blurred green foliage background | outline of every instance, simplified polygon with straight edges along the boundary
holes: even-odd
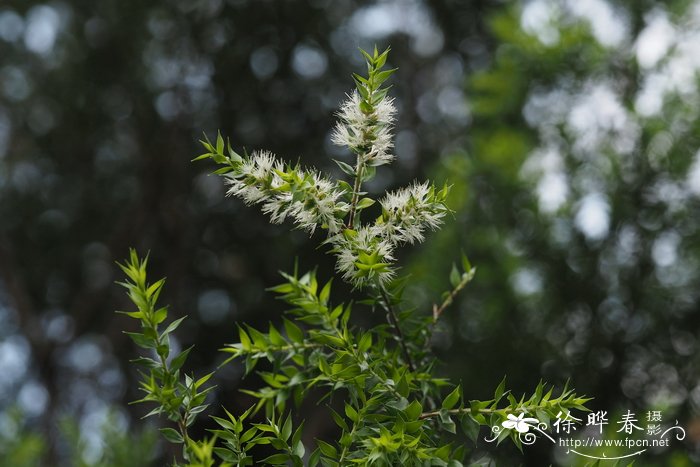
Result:
[[[161,465],[174,456],[140,417],[146,408],[125,405],[138,397],[129,361],[138,351],[121,332],[130,323],[112,311],[129,305],[114,282],[119,276],[113,261],[124,259],[130,246],[150,252],[153,274],[169,277],[163,296],[174,316],[189,314],[173,346],[197,345],[188,363],[200,373],[211,371],[223,358],[215,349],[235,339],[236,321],[260,325],[278,319],[281,305],[264,292],[299,256],[303,269],[319,264],[319,276],[329,277],[334,266],[305,234],[269,224],[262,214],[224,197],[224,187],[206,165],[191,164],[203,130],[212,136],[219,127],[237,148],[265,149],[334,174],[338,171],[330,157],[349,157],[329,142],[335,109],[352,86],[350,74],[362,64],[356,47],[392,46],[391,65],[399,67],[392,84],[399,112],[395,164],[381,169],[369,189],[380,191],[428,177],[453,184],[451,206],[456,212],[445,228],[401,260],[414,285],[407,293],[426,314],[448,286],[449,267],[463,249],[478,268],[476,278],[446,315],[434,346],[445,364],[441,371],[463,384],[466,395],[485,399],[505,374],[513,391],[526,393],[541,379],[560,385],[569,378],[577,391],[594,397],[591,408],[610,412],[661,410],[668,425],[677,419],[688,435],[668,449],[649,453],[635,465],[697,465],[700,461],[700,288],[700,162],[699,83],[700,3],[688,0],[533,0],[525,3],[490,0],[348,0],[48,1],[5,0],[0,7],[0,457],[13,465]],[[481,443],[472,450],[471,461],[501,465],[570,465],[581,460],[541,442],[523,451]],[[246,407],[238,390],[241,372],[230,368],[216,374],[218,388],[211,406]],[[310,440],[331,426],[309,412],[306,425]]]

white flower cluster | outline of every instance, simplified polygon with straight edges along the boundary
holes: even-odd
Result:
[[[383,236],[393,244],[421,242],[424,240],[424,229],[429,228],[434,230],[441,225],[443,216],[447,213],[447,209],[441,200],[437,199],[434,187],[426,183],[415,183],[409,187],[403,188],[392,193],[388,193],[380,202],[383,210],[383,214],[376,226]]]
[[[357,287],[362,287],[373,282],[374,279],[378,280],[382,285],[394,278],[395,272],[391,265],[395,260],[393,255],[394,245],[388,240],[379,235],[375,226],[364,226],[351,235],[339,235],[332,240],[337,257],[336,269],[342,274],[343,279]]]
[[[333,246],[338,258],[336,269],[342,274],[344,279],[357,287],[362,287],[371,283],[376,279],[381,284],[385,284],[395,276],[393,265],[395,258],[393,252],[399,244],[406,243],[423,242],[425,229],[435,229],[442,224],[442,220],[448,210],[443,202],[448,190],[436,193],[434,186],[426,183],[417,183],[387,195],[380,201],[383,213],[373,224],[363,226],[352,232],[347,231],[328,240]]]
[[[212,157],[216,162],[226,164],[221,173],[225,173],[229,187],[228,194],[242,198],[248,204],[262,204],[262,211],[270,215],[272,223],[280,223],[290,217],[298,227],[312,233],[319,227],[328,231],[327,243],[337,258],[336,268],[345,280],[357,287],[384,285],[395,276],[394,251],[400,244],[422,242],[426,229],[437,229],[448,210],[445,204],[448,188],[438,191],[428,183],[415,183],[410,186],[385,195],[380,201],[382,215],[372,223],[362,224],[360,217],[363,210],[373,205],[373,199],[364,197],[361,185],[375,174],[369,168],[390,163],[393,159],[392,127],[396,111],[393,99],[385,97],[388,89],[381,85],[395,70],[380,71],[385,64],[387,51],[380,55],[376,50],[372,56],[364,52],[369,68],[367,78],[355,75],[356,89],[342,105],[338,114],[339,120],[333,131],[332,140],[335,144],[346,146],[357,156],[355,168],[341,163],[342,171],[354,177],[354,186],[344,182],[334,182],[316,172],[285,164],[269,152],[256,152],[250,157],[240,156],[229,148],[227,155],[223,138],[219,134],[215,146],[207,140],[203,143],[209,152],[199,157]]]
[[[263,203],[262,211],[270,215],[272,223],[280,223],[290,216],[299,227],[313,234],[317,226],[323,226],[332,234],[339,232],[342,226],[342,219],[348,211],[348,204],[338,201],[344,193],[334,183],[316,172],[302,170],[296,167],[287,167],[270,152],[255,152],[251,157],[243,160],[236,170],[227,174],[227,182],[230,187],[226,194],[241,197],[248,205]]]
[[[332,142],[340,146],[346,146],[353,152],[363,159],[363,163],[373,166],[377,166],[390,163],[395,157],[390,152],[393,146],[391,130],[396,110],[392,99],[383,99],[376,105],[370,113],[365,113],[361,108],[361,98],[355,90],[342,105],[338,114],[340,121],[336,125],[332,135]]]
[[[283,170],[283,166],[282,162],[276,159],[273,154],[267,151],[260,151],[254,153],[251,157],[243,160],[239,167],[238,171],[227,174],[226,178],[226,182],[230,187],[226,194],[229,196],[236,196],[242,198],[246,204],[252,205],[268,199],[271,191],[283,185],[284,183],[278,173]]]

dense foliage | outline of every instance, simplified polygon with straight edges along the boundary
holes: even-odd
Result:
[[[255,0],[162,0],[157,2],[5,0],[0,7],[0,380],[0,458],[14,465],[164,465],[181,447],[153,439],[155,417],[140,421],[149,404],[134,404],[140,376],[128,362],[137,350],[121,330],[138,331],[139,322],[110,311],[127,308],[115,263],[131,245],[150,253],[149,273],[169,278],[160,300],[173,306],[170,320],[189,314],[169,340],[172,355],[196,343],[180,371],[205,376],[230,355],[217,349],[237,337],[236,321],[267,332],[270,321],[284,335],[281,315],[289,305],[264,291],[299,255],[301,272],[312,268],[321,283],[331,277],[338,260],[318,245],[328,232],[288,231],[291,224],[269,225],[267,216],[224,198],[224,187],[205,164],[189,164],[202,129],[212,136],[219,127],[239,147],[268,148],[293,167],[300,153],[304,167],[317,167],[333,182],[344,177],[334,158],[352,166],[355,155],[333,144],[335,131],[327,122],[347,92],[347,77],[360,63],[357,47],[392,42],[396,115],[395,164],[379,167],[365,190],[378,194],[409,186],[411,179],[447,181],[452,186],[445,204],[454,211],[426,243],[392,251],[400,272],[412,274],[402,300],[421,313],[444,309],[433,331],[433,350],[438,356],[437,374],[459,384],[468,398],[489,399],[504,374],[516,394],[545,381],[575,380],[577,390],[596,398],[587,405],[614,415],[658,409],[688,429],[688,438],[638,460],[649,466],[688,466],[700,463],[698,359],[698,173],[698,2],[689,0],[534,0],[517,4],[490,0],[316,0],[278,3]],[[244,412],[254,401],[239,391],[264,386],[256,371],[243,378],[244,364],[231,362],[213,373],[206,412],[221,418]],[[480,444],[469,458],[504,465],[569,465],[586,462],[539,442],[520,451],[507,444]],[[434,303],[461,248],[480,269],[474,281],[445,308]],[[382,322],[385,314],[367,312],[357,300],[367,292],[336,278],[331,303],[354,303],[353,328],[369,330]],[[306,447],[338,430],[314,394],[302,404]],[[211,419],[200,416],[188,430],[200,440]],[[365,222],[380,215],[379,202],[364,211]],[[263,360],[255,369],[270,371]]]
[[[178,427],[160,429],[170,442],[184,444],[183,457],[190,466],[213,466],[215,453],[225,465],[305,465],[343,466],[348,465],[458,466],[465,457],[465,442],[455,443],[456,419],[466,435],[476,442],[480,425],[498,428],[499,441],[509,437],[520,447],[520,430],[500,429],[500,425],[516,415],[547,424],[558,418],[568,418],[570,409],[584,410],[587,400],[566,389],[557,398],[540,383],[532,396],[517,399],[505,389],[505,379],[497,388],[492,400],[466,400],[460,387],[437,375],[431,349],[432,329],[454,297],[475,275],[467,257],[462,258],[463,271],[453,268],[451,280],[454,290],[444,293],[444,303],[431,314],[412,309],[402,298],[407,278],[395,279],[392,252],[397,245],[423,240],[423,230],[437,227],[446,211],[447,186],[438,192],[431,186],[421,183],[388,195],[380,201],[381,213],[369,226],[361,222],[362,211],[376,203],[361,185],[373,176],[371,168],[391,162],[391,128],[393,107],[382,85],[394,70],[382,71],[389,51],[379,54],[375,47],[374,54],[363,53],[367,62],[368,76],[355,75],[356,89],[342,108],[335,139],[356,154],[356,165],[343,170],[353,178],[353,184],[330,181],[315,171],[280,163],[270,153],[257,152],[250,156],[239,156],[219,135],[215,143],[203,141],[207,152],[196,159],[211,159],[224,166],[215,172],[227,179],[230,195],[239,196],[250,204],[261,204],[275,223],[291,216],[298,226],[313,233],[317,228],[329,231],[326,242],[337,257],[337,273],[364,293],[360,301],[366,311],[382,309],[388,322],[368,328],[355,326],[351,317],[356,304],[332,302],[331,280],[321,285],[315,272],[284,274],[285,282],[272,288],[289,307],[281,326],[271,323],[265,332],[239,323],[239,341],[221,350],[232,355],[222,365],[237,359],[244,360],[246,375],[264,361],[268,368],[258,372],[264,385],[243,391],[257,401],[240,416],[226,411],[227,418],[212,417],[218,425],[210,439],[194,440],[187,431],[197,415],[206,409],[206,395],[213,387],[203,388],[211,373],[197,378],[179,373],[191,349],[184,350],[170,360],[169,336],[185,317],[158,328],[167,319],[168,309],[156,305],[165,280],[148,283],[145,260],[140,260],[134,251],[123,269],[129,280],[124,285],[137,310],[126,314],[141,322],[141,332],[128,333],[138,345],[156,352],[158,359],[142,357],[135,361],[149,369],[140,385],[146,396],[138,402],[156,402],[149,415],[166,414]],[[316,448],[307,456],[299,407],[310,395],[316,395],[338,427],[335,439],[315,440]],[[270,445],[275,453],[255,458],[255,447]],[[255,415],[264,409],[264,418],[255,421]]]

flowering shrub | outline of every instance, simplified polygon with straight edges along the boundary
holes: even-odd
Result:
[[[333,302],[331,280],[321,283],[314,272],[283,274],[284,282],[271,290],[290,307],[280,322],[264,331],[240,324],[237,341],[222,348],[229,356],[225,363],[243,360],[247,375],[262,361],[271,363],[269,371],[259,371],[263,386],[243,391],[257,401],[241,415],[226,411],[227,418],[210,417],[216,425],[209,439],[192,440],[187,429],[206,408],[209,374],[198,378],[180,373],[190,349],[171,357],[168,337],[185,318],[164,325],[169,312],[156,304],[165,280],[149,284],[146,272],[147,261],[132,251],[129,260],[121,266],[128,278],[123,284],[138,310],[126,314],[141,322],[141,332],[129,334],[137,344],[153,353],[136,361],[147,368],[140,386],[146,395],[141,401],[157,404],[150,414],[165,414],[175,425],[160,429],[167,440],[183,445],[183,460],[190,466],[299,465],[460,466],[468,446],[456,436],[457,422],[466,436],[476,442],[480,425],[506,427],[496,431],[499,441],[509,437],[520,447],[525,422],[546,422],[572,409],[583,409],[587,400],[566,389],[556,398],[541,383],[530,397],[514,398],[501,382],[491,400],[466,400],[461,388],[436,375],[431,343],[434,327],[455,296],[473,279],[475,271],[465,256],[449,276],[452,287],[428,315],[413,310],[401,299],[406,282],[397,276],[395,251],[399,246],[424,241],[425,232],[439,227],[449,210],[445,203],[450,188],[418,182],[380,198],[377,218],[363,223],[361,214],[377,201],[361,189],[363,184],[374,176],[376,167],[392,162],[392,125],[396,108],[383,85],[395,70],[384,70],[389,50],[379,54],[376,48],[372,54],[362,51],[368,66],[367,76],[354,75],[356,88],[342,105],[332,142],[348,147],[355,156],[355,166],[336,161],[351,181],[333,180],[315,170],[287,164],[264,150],[241,156],[219,134],[215,142],[203,141],[206,152],[195,159],[210,159],[222,166],[216,171],[228,186],[228,195],[242,198],[246,204],[259,205],[275,224],[289,220],[311,234],[324,230],[324,243],[336,258],[336,272],[362,296],[361,304],[386,313],[387,322],[364,330],[352,323],[353,304]],[[295,410],[311,392],[323,394],[320,400],[337,427],[336,436],[304,445],[302,419]]]

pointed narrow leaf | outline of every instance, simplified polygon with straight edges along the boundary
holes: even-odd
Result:
[[[450,282],[453,288],[455,288],[459,285],[460,281],[460,275],[458,270],[455,264],[453,264],[452,267],[450,275]]]
[[[166,328],[162,333],[162,336],[165,336],[177,329],[182,322],[187,316],[186,315],[169,324]]]
[[[140,333],[124,332],[127,335],[140,347],[148,349],[155,348],[157,344],[151,339],[147,337]]]
[[[352,177],[356,176],[355,175],[355,169],[350,165],[346,163],[341,161],[335,160],[336,163],[344,173]]]
[[[182,438],[181,434],[172,428],[160,428],[159,430],[166,439],[167,440],[172,443],[179,444],[184,442],[183,438]]]
[[[494,401],[498,401],[503,395],[505,391],[506,377],[505,379],[505,375],[496,389],[494,395]]]
[[[442,401],[442,408],[446,410],[452,409],[457,403],[460,399],[461,395],[461,385],[459,385]]]
[[[170,371],[173,372],[179,370],[182,366],[186,360],[189,353],[194,346],[193,345],[183,351],[176,357],[172,361],[170,365]]]
[[[301,343],[303,340],[303,332],[297,325],[285,318],[284,317],[283,321],[285,329],[287,335],[293,342],[297,343]]]

